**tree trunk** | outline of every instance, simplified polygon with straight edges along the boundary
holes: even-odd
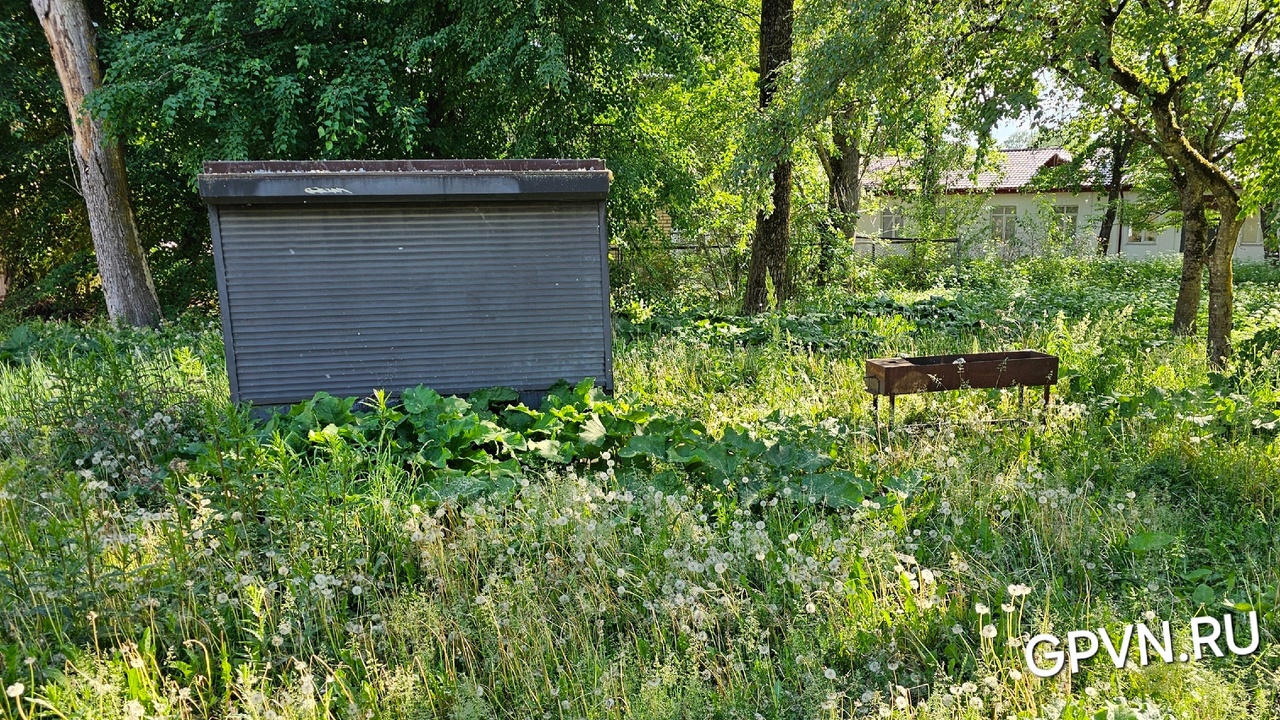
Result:
[[[1264,257],[1272,257],[1276,250],[1276,242],[1272,239],[1273,227],[1272,227],[1277,208],[1277,204],[1273,202],[1264,204],[1260,210],[1260,241],[1264,247]]]
[[[1208,221],[1206,215],[1203,184],[1189,178],[1175,169],[1172,180],[1178,191],[1181,208],[1184,243],[1182,271],[1178,295],[1175,305],[1172,331],[1175,336],[1195,335],[1202,292],[1206,250],[1208,246]]]
[[[776,305],[780,307],[790,294],[788,270],[790,197],[792,165],[790,161],[782,161],[773,170],[772,212],[767,214],[761,210],[757,216],[757,226],[753,241],[744,301],[744,314],[756,314],[768,308],[768,280],[772,280]]]
[[[159,303],[138,236],[129,197],[122,150],[118,144],[107,142],[100,122],[90,117],[84,106],[85,96],[101,85],[101,74],[94,44],[94,34],[84,0],[31,0],[49,43],[72,123],[76,160],[108,312],[113,321],[138,326],[155,326],[160,320]]]
[[[1208,255],[1209,295],[1207,352],[1210,365],[1219,369],[1232,352],[1231,337],[1233,326],[1233,256],[1242,222],[1238,217],[1240,209],[1235,202],[1220,203],[1222,217],[1217,233],[1210,244]]]
[[[767,279],[772,277],[776,304],[780,307],[791,292],[788,272],[790,203],[792,166],[789,160],[779,159],[773,169],[772,211],[766,215],[764,211],[758,212],[756,228],[753,238],[743,309],[745,314],[756,314],[766,309],[768,302]],[[759,46],[759,105],[762,110],[768,109],[777,87],[778,69],[791,60],[793,9],[793,0],[762,0]]]
[[[1111,143],[1112,159],[1108,180],[1106,187],[1108,195],[1107,203],[1097,241],[1098,255],[1105,256],[1108,251],[1111,235],[1117,215],[1118,207],[1123,188],[1124,168],[1133,143],[1132,135],[1120,134]]]
[[[817,285],[826,286],[830,279],[831,269],[834,262],[835,248],[841,235],[841,231],[837,221],[838,203],[836,196],[835,173],[832,162],[832,155],[820,137],[815,143],[815,150],[828,180],[828,192],[825,215],[819,240],[820,244],[817,271]]]
[[[855,236],[860,207],[862,180],[861,170],[862,158],[858,128],[851,129],[836,127],[833,131],[833,143],[837,154],[831,159],[831,164],[829,209],[833,211],[837,226],[846,239],[851,239]]]
[[[834,153],[829,151],[821,141],[817,145],[818,155],[828,180],[827,220],[820,250],[818,270],[820,283],[827,282],[836,243],[839,239],[852,240],[856,237],[862,186],[862,160],[860,128],[854,123],[853,108],[844,108],[832,117],[832,136]]]

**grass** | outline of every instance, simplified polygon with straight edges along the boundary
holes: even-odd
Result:
[[[786,314],[744,320],[698,303],[651,305],[620,292],[617,311],[617,402],[581,406],[609,421],[609,436],[592,448],[567,428],[562,441],[577,457],[515,453],[519,472],[453,493],[459,474],[414,462],[388,429],[406,427],[390,407],[314,428],[262,424],[228,403],[217,327],[193,318],[154,333],[52,324],[8,328],[0,340],[0,678],[7,689],[0,712],[15,717],[829,718],[894,716],[919,718],[1274,717],[1278,714],[1280,543],[1275,532],[1280,464],[1280,273],[1261,265],[1238,270],[1237,361],[1214,374],[1203,363],[1202,341],[1167,336],[1177,269],[1168,263],[1040,260],[1003,268],[971,263],[924,290],[897,289],[888,275],[874,295],[831,290]],[[1020,410],[1013,392],[973,391],[901,398],[897,433],[878,437],[861,377],[866,356],[1036,347],[1062,356],[1064,374],[1050,411]],[[1257,611],[1260,645],[1246,656],[1139,665],[1117,670],[1102,654],[1048,680],[1030,673],[1021,649],[1032,635],[1169,620],[1180,653],[1192,616]],[[698,436],[692,447],[767,445],[728,472],[629,452],[630,433],[659,427],[613,420],[638,408]],[[856,503],[815,497],[815,479],[834,469],[864,490]],[[974,422],[1020,416],[1032,423],[994,425]],[[500,426],[511,416],[479,412]]]

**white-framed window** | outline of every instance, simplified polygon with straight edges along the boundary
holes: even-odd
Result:
[[[1060,230],[1071,237],[1075,237],[1078,233],[1079,225],[1079,205],[1061,205],[1054,208]]]
[[[1150,230],[1131,230],[1128,240],[1129,243],[1135,245],[1146,245],[1155,244],[1158,233]]]
[[[1261,233],[1254,233],[1247,227],[1242,227],[1239,233],[1239,243],[1245,245],[1257,245],[1261,243]]]
[[[993,206],[991,210],[992,231],[994,239],[1007,243],[1014,240],[1016,232],[1016,206],[1005,205],[1003,206]]]
[[[901,237],[901,232],[905,224],[903,214],[900,208],[883,208],[880,214],[880,229],[881,237],[886,238],[897,238]]]

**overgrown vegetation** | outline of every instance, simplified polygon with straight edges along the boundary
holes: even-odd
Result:
[[[559,387],[538,409],[497,388],[460,401],[417,387],[362,403],[322,395],[268,419],[228,405],[217,324],[193,317],[155,332],[33,323],[0,334],[0,677],[7,692],[1,712],[17,717],[864,717],[1275,717],[1280,548],[1274,529],[1280,468],[1280,274],[1265,265],[1238,268],[1239,354],[1226,370],[1209,373],[1196,339],[1168,340],[1175,264],[1038,259],[1019,263],[950,265],[931,288],[880,267],[864,271],[878,294],[857,296],[833,289],[788,313],[745,318],[677,299],[619,293],[615,335],[619,393],[610,399],[587,385]],[[1020,408],[1014,392],[972,391],[900,398],[897,431],[875,426],[861,378],[865,356],[1036,347],[1061,355],[1064,374],[1049,412]],[[1048,681],[1029,674],[1020,646],[1030,635],[1169,619],[1181,652],[1191,616],[1257,610],[1260,648],[1246,657],[1115,668],[1103,657]]]

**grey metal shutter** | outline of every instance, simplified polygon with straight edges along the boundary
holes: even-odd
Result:
[[[606,265],[602,262],[603,202],[501,202],[460,205],[434,203],[382,205],[221,205],[214,218],[223,282],[223,311],[233,398],[265,405],[295,402],[321,390],[340,396],[366,396],[378,388],[396,391],[423,383],[447,395],[500,384],[527,391],[545,389],[558,380],[591,377],[611,386]]]

